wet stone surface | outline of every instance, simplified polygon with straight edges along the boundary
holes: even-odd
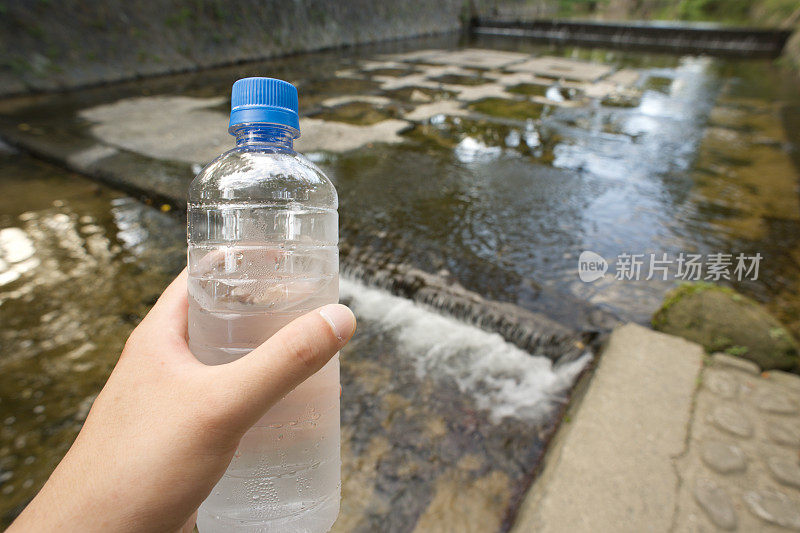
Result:
[[[729,399],[734,399],[738,396],[739,388],[739,384],[736,377],[730,373],[717,370],[708,370],[705,375],[703,384],[705,388],[722,398]]]
[[[329,120],[359,125],[371,125],[398,115],[399,111],[396,107],[378,106],[365,102],[350,102],[326,109],[318,113],[311,115],[311,117],[324,120]]]
[[[800,460],[794,460],[779,456],[767,458],[767,464],[770,471],[777,481],[785,485],[800,488]]]
[[[497,117],[521,120],[530,120],[540,118],[545,109],[545,105],[538,103],[522,100],[514,100],[502,98],[490,97],[472,103],[469,107],[476,112]]]
[[[673,462],[681,479],[678,500],[678,508],[674,531],[759,531],[774,532],[800,530],[800,442],[794,441],[792,432],[800,422],[800,413],[764,411],[761,406],[764,395],[796,402],[800,396],[800,377],[781,373],[773,380],[771,373],[755,374],[749,365],[739,364],[726,357],[709,358],[709,365],[702,372],[702,386],[698,387],[686,451]],[[718,388],[708,386],[711,377],[720,382],[735,383],[742,392],[734,405],[727,396],[718,394]]]

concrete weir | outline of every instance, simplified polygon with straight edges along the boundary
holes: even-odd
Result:
[[[341,270],[343,274],[432,308],[442,313],[479,327],[484,330],[500,334],[505,340],[530,353],[546,356],[554,361],[565,362],[577,359],[598,339],[598,332],[577,332],[558,323],[541,314],[533,312],[510,303],[489,300],[446,277],[432,274],[402,263],[392,263],[383,255],[341,243]]]
[[[618,23],[554,20],[538,20],[528,21],[483,19],[477,18],[472,20],[473,31],[482,34],[517,36],[558,43],[646,48],[671,51],[696,52],[718,55],[776,57],[781,53],[792,32],[788,30],[752,28],[724,27],[715,25],[661,24],[649,22],[632,22]]]

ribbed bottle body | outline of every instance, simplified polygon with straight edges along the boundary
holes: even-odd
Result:
[[[196,358],[208,365],[224,364],[246,355],[290,321],[320,306],[338,301],[338,233],[337,196],[332,184],[317,167],[291,149],[277,130],[249,136],[237,148],[219,157],[200,173],[190,188],[188,211],[189,319],[189,345]],[[200,509],[197,522],[201,532],[226,531],[327,531],[338,514],[340,484],[339,355],[268,411],[243,438],[229,468]]]

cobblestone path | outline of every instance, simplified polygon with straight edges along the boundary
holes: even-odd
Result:
[[[724,531],[769,532],[800,531],[800,376],[777,371],[762,373],[753,363],[722,354],[714,354],[701,375],[685,453],[674,461],[680,478],[680,486],[675,531]]]

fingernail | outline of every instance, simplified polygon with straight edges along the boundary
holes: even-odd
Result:
[[[322,307],[318,312],[330,326],[334,334],[339,340],[343,342],[347,340],[353,335],[356,325],[356,320],[354,315],[348,307],[340,304],[332,304]]]

